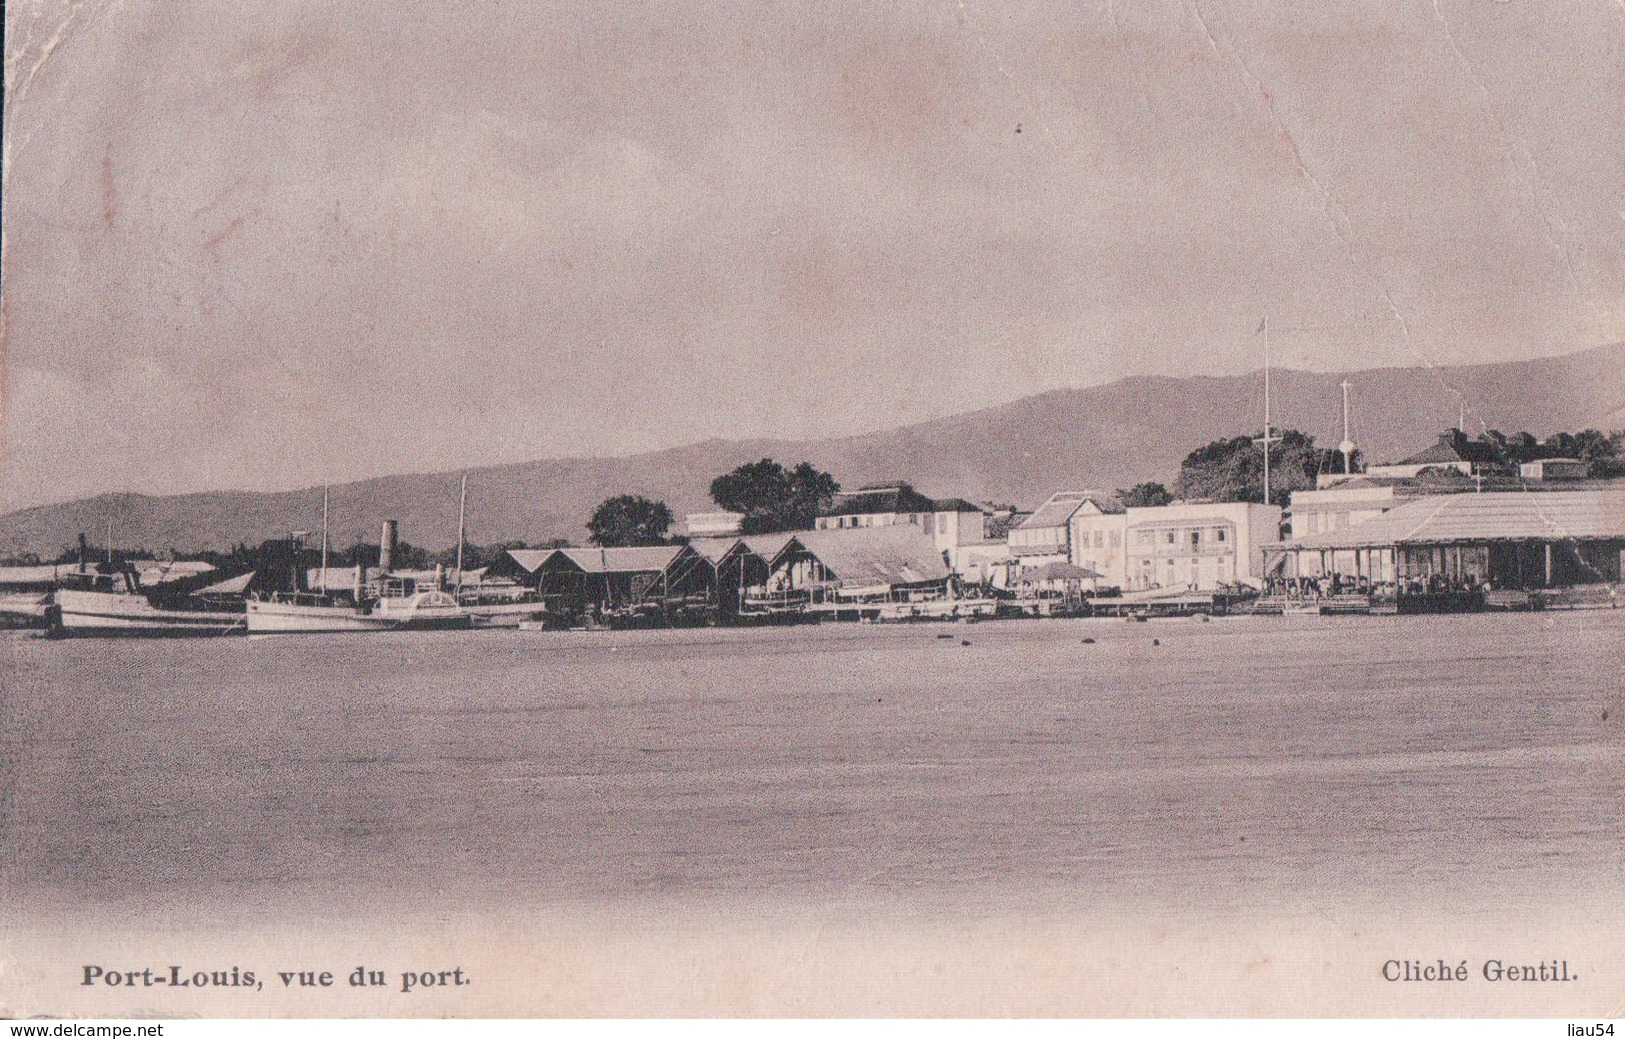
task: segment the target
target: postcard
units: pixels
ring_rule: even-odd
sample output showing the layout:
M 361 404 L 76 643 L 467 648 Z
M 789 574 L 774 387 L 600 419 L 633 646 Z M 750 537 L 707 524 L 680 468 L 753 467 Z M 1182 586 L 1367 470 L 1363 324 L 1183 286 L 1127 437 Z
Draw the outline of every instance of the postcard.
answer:
M 1625 994 L 1625 611 L 1625 269 L 1622 232 L 1625 23 L 1614 3 L 1468 0 L 1321 5 L 1236 2 L 558 3 L 35 0 L 6 6 L 0 602 L 0 1013 L 13 1018 L 1319 1017 L 1608 1019 Z

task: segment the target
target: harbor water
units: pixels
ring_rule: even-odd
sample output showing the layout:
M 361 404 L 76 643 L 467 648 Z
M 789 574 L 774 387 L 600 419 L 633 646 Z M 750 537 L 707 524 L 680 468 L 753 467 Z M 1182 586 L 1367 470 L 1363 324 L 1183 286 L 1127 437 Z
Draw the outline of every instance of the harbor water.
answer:
M 13 632 L 0 673 L 0 895 L 16 920 L 97 920 L 102 927 L 255 929 L 301 922 L 417 920 L 586 919 L 734 919 L 745 909 L 855 929 L 880 916 L 912 929 L 1137 912 L 1182 917 L 1338 913 L 1357 906 L 1417 906 L 1459 915 L 1537 913 L 1625 877 L 1625 697 L 1619 664 L 1625 613 L 1604 610 L 1519 615 L 1046 622 L 630 632 L 428 632 L 187 641 L 46 641 Z

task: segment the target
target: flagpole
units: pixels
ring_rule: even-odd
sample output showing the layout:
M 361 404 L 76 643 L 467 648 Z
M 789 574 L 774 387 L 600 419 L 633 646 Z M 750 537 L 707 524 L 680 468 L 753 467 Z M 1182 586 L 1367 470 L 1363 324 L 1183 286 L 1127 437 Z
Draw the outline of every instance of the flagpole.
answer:
M 1267 313 L 1263 316 L 1264 346 L 1264 395 L 1265 413 L 1263 455 L 1263 475 L 1264 503 L 1269 505 L 1271 488 L 1270 468 L 1271 412 L 1271 366 L 1268 318 Z

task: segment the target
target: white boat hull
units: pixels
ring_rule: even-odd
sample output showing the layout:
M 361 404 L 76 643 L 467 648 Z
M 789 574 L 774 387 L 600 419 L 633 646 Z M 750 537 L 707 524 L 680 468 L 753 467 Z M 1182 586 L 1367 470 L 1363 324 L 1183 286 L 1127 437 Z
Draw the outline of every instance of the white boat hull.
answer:
M 401 627 L 398 621 L 363 613 L 351 606 L 330 606 L 273 602 L 251 601 L 247 605 L 247 629 L 250 635 L 268 634 L 387 631 Z
M 514 603 L 475 605 L 465 607 L 470 616 L 472 625 L 479 628 L 502 627 L 519 627 L 527 623 L 540 623 L 544 621 L 547 611 L 541 603 Z
M 247 605 L 247 629 L 249 634 L 342 633 L 463 628 L 471 626 L 470 613 L 445 596 L 430 600 L 431 592 L 417 600 L 382 600 L 366 610 L 350 605 L 331 605 L 274 601 L 250 601 Z
M 210 636 L 242 633 L 245 629 L 245 615 L 233 612 L 178 610 L 165 610 L 154 607 L 144 596 L 121 593 L 59 589 L 54 596 L 54 628 L 61 634 L 71 636 Z

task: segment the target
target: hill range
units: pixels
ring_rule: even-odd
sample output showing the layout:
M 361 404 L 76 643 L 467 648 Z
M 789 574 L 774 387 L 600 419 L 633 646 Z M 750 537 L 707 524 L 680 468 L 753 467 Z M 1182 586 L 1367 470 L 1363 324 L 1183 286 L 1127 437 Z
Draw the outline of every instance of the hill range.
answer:
M 1134 377 L 1091 388 L 1049 392 L 995 407 L 881 432 L 808 441 L 717 440 L 626 457 L 568 458 L 469 469 L 468 538 L 475 544 L 585 537 L 585 522 L 600 500 L 628 492 L 666 501 L 676 515 L 713 508 L 706 491 L 712 478 L 746 462 L 769 456 L 788 465 L 805 460 L 832 473 L 844 487 L 905 480 L 926 494 L 1035 506 L 1057 489 L 1117 489 L 1150 479 L 1171 484 L 1186 453 L 1216 438 L 1258 433 L 1262 426 L 1262 378 L 1257 372 L 1237 377 Z M 1273 372 L 1274 422 L 1281 428 L 1298 428 L 1329 448 L 1341 440 L 1341 381 L 1353 384 L 1353 437 L 1371 461 L 1393 460 L 1434 443 L 1439 432 L 1457 424 L 1459 402 L 1465 402 L 1468 431 L 1551 432 L 1625 427 L 1625 343 L 1524 362 L 1438 368 L 1394 368 L 1342 373 Z M 321 488 L 279 492 L 224 491 L 162 496 L 120 493 L 24 509 L 0 516 L 0 554 L 54 556 L 84 531 L 96 542 L 111 521 L 117 545 L 180 552 L 253 544 L 298 529 L 320 529 Z M 338 547 L 375 539 L 382 518 L 399 519 L 403 539 L 434 550 L 456 541 L 459 476 L 455 473 L 391 475 L 331 487 L 331 540 Z

